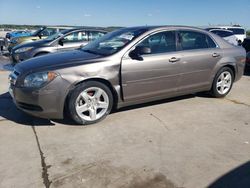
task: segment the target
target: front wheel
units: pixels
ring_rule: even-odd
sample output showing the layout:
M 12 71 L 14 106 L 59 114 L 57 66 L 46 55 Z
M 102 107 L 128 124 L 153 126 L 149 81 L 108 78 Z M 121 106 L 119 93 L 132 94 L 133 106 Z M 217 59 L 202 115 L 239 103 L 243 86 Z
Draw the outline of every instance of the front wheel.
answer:
M 234 75 L 232 69 L 228 67 L 222 67 L 217 73 L 214 79 L 212 89 L 211 87 L 211 92 L 212 96 L 219 98 L 224 97 L 229 93 L 232 87 L 234 79 Z
M 79 124 L 86 125 L 95 123 L 102 120 L 103 119 L 109 114 L 112 108 L 113 104 L 113 98 L 112 94 L 110 90 L 106 85 L 99 82 L 93 81 L 89 81 L 83 83 L 75 88 L 72 92 L 69 97 L 68 106 L 70 115 L 73 120 Z

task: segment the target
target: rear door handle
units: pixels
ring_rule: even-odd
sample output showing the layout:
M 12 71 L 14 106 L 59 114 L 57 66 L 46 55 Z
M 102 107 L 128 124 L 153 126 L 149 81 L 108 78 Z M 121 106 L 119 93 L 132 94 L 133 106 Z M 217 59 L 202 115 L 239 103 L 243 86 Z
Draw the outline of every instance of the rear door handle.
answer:
M 213 53 L 212 56 L 213 57 L 219 57 L 221 55 L 217 53 Z
M 173 62 L 172 63 L 176 62 L 180 60 L 180 58 L 173 57 L 169 59 L 169 62 Z

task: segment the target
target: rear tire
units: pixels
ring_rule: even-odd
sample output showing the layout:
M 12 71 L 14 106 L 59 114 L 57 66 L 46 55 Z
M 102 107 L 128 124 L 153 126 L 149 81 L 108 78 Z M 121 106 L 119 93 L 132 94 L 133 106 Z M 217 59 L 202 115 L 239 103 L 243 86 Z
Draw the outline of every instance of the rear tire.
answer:
M 68 109 L 70 117 L 77 123 L 83 125 L 87 125 L 96 123 L 102 120 L 109 114 L 112 109 L 113 105 L 113 98 L 112 94 L 110 90 L 105 84 L 95 81 L 88 81 L 79 85 L 73 90 L 69 96 L 68 105 Z
M 214 79 L 212 87 L 210 91 L 210 92 L 213 97 L 220 98 L 225 97 L 230 91 L 233 85 L 234 78 L 234 74 L 231 68 L 227 67 L 222 67 L 217 73 Z

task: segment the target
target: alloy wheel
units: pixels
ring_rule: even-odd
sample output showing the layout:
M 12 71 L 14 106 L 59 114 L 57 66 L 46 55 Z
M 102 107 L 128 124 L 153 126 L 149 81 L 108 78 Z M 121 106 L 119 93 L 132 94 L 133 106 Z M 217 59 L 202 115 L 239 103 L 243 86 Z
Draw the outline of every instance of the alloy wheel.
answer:
M 217 90 L 219 94 L 223 95 L 227 93 L 230 89 L 232 84 L 232 76 L 230 72 L 226 71 L 225 71 L 221 73 L 217 80 L 216 87 Z
M 99 119 L 105 115 L 108 109 L 109 105 L 109 98 L 107 94 L 103 89 L 96 87 L 91 87 L 84 90 L 84 91 L 80 93 L 76 100 L 75 107 L 77 113 L 83 120 L 88 121 L 95 121 Z

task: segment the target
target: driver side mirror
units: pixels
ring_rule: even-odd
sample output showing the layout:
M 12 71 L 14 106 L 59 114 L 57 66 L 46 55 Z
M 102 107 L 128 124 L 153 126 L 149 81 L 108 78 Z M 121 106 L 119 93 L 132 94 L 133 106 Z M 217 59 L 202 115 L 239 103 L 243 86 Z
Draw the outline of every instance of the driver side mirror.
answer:
M 133 59 L 141 61 L 143 60 L 143 57 L 140 55 L 147 54 L 151 54 L 151 49 L 148 47 L 142 46 L 138 46 L 128 54 L 130 55 L 129 56 Z
M 59 45 L 62 46 L 63 46 L 63 40 L 61 38 L 58 42 Z

